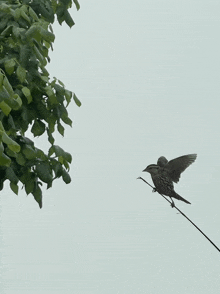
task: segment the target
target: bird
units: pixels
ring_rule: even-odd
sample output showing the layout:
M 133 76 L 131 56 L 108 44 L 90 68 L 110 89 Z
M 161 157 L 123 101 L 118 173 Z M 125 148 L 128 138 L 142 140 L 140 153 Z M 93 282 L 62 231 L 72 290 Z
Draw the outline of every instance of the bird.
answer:
M 174 202 L 172 198 L 174 198 L 185 202 L 186 203 L 191 204 L 190 202 L 182 197 L 174 191 L 174 187 L 173 182 L 178 183 L 181 173 L 195 161 L 197 157 L 197 154 L 188 154 L 168 161 L 164 156 L 159 157 L 157 164 L 151 164 L 146 167 L 142 172 L 150 172 L 153 182 L 155 186 L 153 192 L 157 192 L 166 196 L 169 196 L 172 202 L 171 207 L 175 206 Z

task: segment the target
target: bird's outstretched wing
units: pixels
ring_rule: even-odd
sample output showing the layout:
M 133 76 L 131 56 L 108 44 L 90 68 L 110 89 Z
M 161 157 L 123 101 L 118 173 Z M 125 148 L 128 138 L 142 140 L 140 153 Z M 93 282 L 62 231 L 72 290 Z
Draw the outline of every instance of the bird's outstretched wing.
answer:
M 188 154 L 190 155 L 185 155 L 174 159 L 168 162 L 164 167 L 164 169 L 166 169 L 170 176 L 172 180 L 173 181 L 177 183 L 179 181 L 180 175 L 184 170 L 196 160 L 197 154 Z
M 159 158 L 157 162 L 157 165 L 161 167 L 165 167 L 168 162 L 168 160 L 163 156 L 159 157 Z

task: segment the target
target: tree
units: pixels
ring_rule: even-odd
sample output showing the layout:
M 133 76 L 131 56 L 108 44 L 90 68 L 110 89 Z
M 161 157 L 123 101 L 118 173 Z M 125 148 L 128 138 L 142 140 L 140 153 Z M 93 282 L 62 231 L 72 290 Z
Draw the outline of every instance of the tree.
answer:
M 41 187 L 43 183 L 47 183 L 47 188 L 51 187 L 54 180 L 61 177 L 66 184 L 70 183 L 69 166 L 72 159 L 71 155 L 55 144 L 53 134 L 56 128 L 63 137 L 64 131 L 63 123 L 71 126 L 72 122 L 68 115 L 67 108 L 72 98 L 78 106 L 82 105 L 75 94 L 65 88 L 64 84 L 56 78 L 50 79 L 46 66 L 50 59 L 48 53 L 55 38 L 51 25 L 56 17 L 60 25 L 65 21 L 70 28 L 74 23 L 68 11 L 73 2 L 78 10 L 80 7 L 77 0 L 11 0 L 1 1 L 0 8 L 0 130 L 0 190 L 2 190 L 5 180 L 9 180 L 11 189 L 17 195 L 20 181 L 27 194 L 31 193 L 41 208 L 42 204 L 42 192 Z M 29 128 L 35 137 L 46 133 L 51 145 L 47 153 L 35 146 L 34 142 L 24 135 Z

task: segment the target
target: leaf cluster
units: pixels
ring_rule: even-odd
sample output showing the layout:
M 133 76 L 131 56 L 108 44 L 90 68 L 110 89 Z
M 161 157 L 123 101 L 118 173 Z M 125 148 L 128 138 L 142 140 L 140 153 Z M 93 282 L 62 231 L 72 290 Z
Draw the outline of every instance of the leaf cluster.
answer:
M 65 183 L 69 183 L 71 179 L 68 173 L 71 160 L 71 155 L 55 144 L 53 134 L 56 129 L 64 137 L 64 123 L 72 127 L 72 122 L 68 115 L 67 108 L 72 98 L 78 106 L 82 105 L 75 94 L 65 88 L 64 84 L 56 78 L 50 79 L 46 66 L 50 59 L 48 53 L 55 39 L 51 24 L 56 16 L 60 25 L 64 21 L 71 27 L 74 23 L 68 11 L 72 4 L 72 0 L 12 0 L 10 1 L 1 1 L 0 6 L 0 118 L 0 189 L 1 191 L 5 180 L 9 180 L 11 189 L 18 195 L 18 182 L 21 182 L 27 194 L 32 193 L 41 208 L 42 206 L 42 192 L 41 187 L 43 182 L 47 184 L 47 188 L 51 187 L 54 179 L 62 177 Z M 25 133 L 30 127 L 34 137 L 39 136 L 45 133 L 51 146 L 47 153 L 36 147 L 33 141 L 26 137 Z M 74 0 L 77 9 L 79 9 L 78 1 Z

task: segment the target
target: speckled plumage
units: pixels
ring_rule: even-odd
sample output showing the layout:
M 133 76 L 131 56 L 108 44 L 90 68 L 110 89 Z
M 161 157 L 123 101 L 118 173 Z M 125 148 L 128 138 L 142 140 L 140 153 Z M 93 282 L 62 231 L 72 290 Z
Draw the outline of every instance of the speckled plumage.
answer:
M 163 156 L 159 158 L 157 164 L 152 164 L 147 166 L 147 167 L 144 171 L 148 171 L 151 175 L 152 179 L 157 191 L 162 194 L 185 202 L 189 204 L 192 204 L 174 191 L 174 187 L 173 182 L 178 182 L 180 177 L 180 175 L 188 166 L 194 162 L 197 156 L 196 154 L 188 154 L 190 155 L 185 155 L 169 161 L 164 157 Z M 171 204 L 174 205 L 174 203 Z

